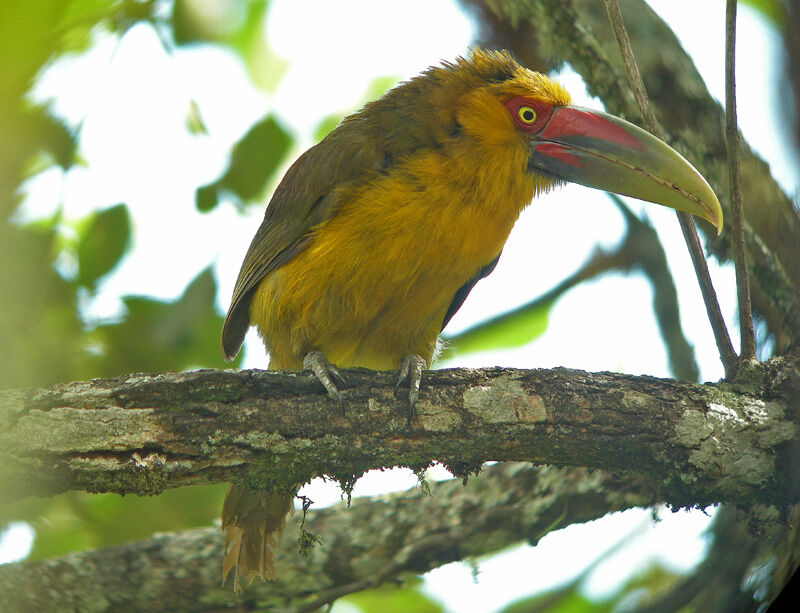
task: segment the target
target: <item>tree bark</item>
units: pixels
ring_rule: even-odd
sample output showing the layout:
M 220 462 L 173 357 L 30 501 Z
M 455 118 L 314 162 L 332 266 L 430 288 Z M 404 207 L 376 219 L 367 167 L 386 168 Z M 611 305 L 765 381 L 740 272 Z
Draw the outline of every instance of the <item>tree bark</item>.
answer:
M 0 490 L 7 501 L 29 495 L 53 495 L 70 489 L 150 495 L 169 487 L 234 480 L 261 489 L 293 491 L 294 485 L 324 474 L 336 478 L 347 488 L 366 470 L 401 465 L 419 469 L 439 460 L 458 477 L 476 470 L 486 461 L 517 461 L 612 470 L 633 470 L 648 481 L 663 501 L 679 506 L 725 501 L 783 507 L 797 500 L 791 440 L 796 439 L 799 371 L 797 361 L 777 359 L 751 368 L 737 384 L 697 385 L 656 378 L 572 370 L 458 369 L 429 372 L 411 425 L 406 422 L 405 399 L 393 397 L 393 375 L 357 369 L 347 372 L 352 385 L 345 393 L 344 411 L 326 399 L 315 380 L 295 373 L 212 371 L 139 375 L 58 385 L 49 388 L 0 392 Z
M 322 540 L 307 556 L 298 553 L 299 519 L 290 520 L 277 556 L 277 580 L 250 583 L 237 598 L 230 586 L 220 586 L 223 539 L 220 531 L 212 528 L 157 535 L 148 540 L 95 551 L 72 553 L 57 559 L 0 566 L 0 590 L 4 595 L 4 612 L 53 611 L 126 611 L 171 610 L 212 611 L 232 610 L 309 611 L 342 596 L 411 573 L 421 573 L 450 562 L 490 553 L 524 540 L 534 544 L 550 530 L 600 517 L 607 512 L 654 504 L 653 490 L 636 477 L 623 477 L 582 469 L 533 468 L 526 465 L 505 463 L 487 467 L 479 477 L 470 479 L 465 487 L 459 479 L 430 484 L 430 496 L 421 487 L 404 493 L 366 499 L 354 499 L 349 509 L 343 504 L 309 512 L 304 527 Z

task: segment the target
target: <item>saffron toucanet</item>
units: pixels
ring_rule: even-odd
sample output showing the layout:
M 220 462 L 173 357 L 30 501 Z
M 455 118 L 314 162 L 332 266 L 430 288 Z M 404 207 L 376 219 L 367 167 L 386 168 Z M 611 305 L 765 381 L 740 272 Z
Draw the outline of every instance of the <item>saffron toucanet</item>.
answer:
M 535 196 L 568 181 L 658 203 L 702 217 L 721 229 L 723 216 L 716 196 L 701 175 L 671 147 L 633 124 L 602 112 L 571 106 L 570 96 L 561 85 L 516 63 L 509 53 L 474 49 L 468 57 L 431 68 L 348 117 L 293 164 L 274 193 L 242 265 L 222 332 L 222 351 L 227 359 L 237 355 L 248 327 L 255 324 L 269 353 L 269 369 L 311 368 L 333 398 L 340 398 L 338 367 L 400 368 L 400 379 L 409 383 L 409 409 L 413 412 L 423 369 L 430 364 L 439 334 L 477 282 L 492 271 L 516 219 Z M 291 494 L 260 492 L 234 484 L 228 494 L 221 519 L 227 534 L 224 576 L 236 567 L 236 585 L 240 574 L 274 576 L 272 548 L 293 500 Z

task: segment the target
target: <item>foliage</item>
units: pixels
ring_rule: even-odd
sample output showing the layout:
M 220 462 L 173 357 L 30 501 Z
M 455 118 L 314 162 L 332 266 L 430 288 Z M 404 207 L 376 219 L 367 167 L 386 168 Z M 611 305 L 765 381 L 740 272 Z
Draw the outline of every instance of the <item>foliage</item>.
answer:
M 603 598 L 590 598 L 585 595 L 580 580 L 562 587 L 521 599 L 503 608 L 500 613 L 538 613 L 542 612 L 555 613 L 605 613 L 621 610 L 635 610 L 648 599 L 648 596 L 657 593 L 675 582 L 678 576 L 659 565 L 655 564 L 631 578 L 611 595 Z
M 266 186 L 278 169 L 292 142 L 290 136 L 274 117 L 268 116 L 255 124 L 233 147 L 229 166 L 225 172 L 217 181 L 199 188 L 196 193 L 196 204 L 199 211 L 206 212 L 218 205 L 220 192 L 226 192 L 235 196 L 239 202 L 243 203 L 263 198 Z
M 123 203 L 95 213 L 86 220 L 77 247 L 77 258 L 79 265 L 76 281 L 78 285 L 92 289 L 96 287 L 99 280 L 114 269 L 131 245 L 130 229 L 131 223 L 127 208 Z
M 68 552 L 107 546 L 147 537 L 157 532 L 208 526 L 218 515 L 227 487 L 221 484 L 169 490 L 156 497 L 147 498 L 109 494 L 94 495 L 82 492 L 70 492 L 51 498 L 30 498 L 11 505 L 0 507 L 0 525 L 20 520 L 30 522 L 36 534 L 30 559 L 39 559 L 62 555 Z
M 4 265 L 0 267 L 0 284 L 3 288 L 0 298 L 0 348 L 0 387 L 32 386 L 66 380 L 81 372 L 80 355 L 82 324 L 76 310 L 77 286 L 61 277 L 53 268 L 57 239 L 55 219 L 27 228 L 21 228 L 8 224 L 0 224 L 0 248 Z
M 101 359 L 95 359 L 95 372 L 102 372 L 102 376 L 113 376 L 124 373 L 141 371 L 144 364 L 147 371 L 160 371 L 201 367 L 225 367 L 219 348 L 219 332 L 223 319 L 213 308 L 217 285 L 209 268 L 192 281 L 181 296 L 172 303 L 142 296 L 128 296 L 123 299 L 127 313 L 121 321 L 102 325 L 93 330 L 90 336 L 101 348 Z
M 443 613 L 444 607 L 420 591 L 421 581 L 417 578 L 412 578 L 407 579 L 402 587 L 390 585 L 384 585 L 380 587 L 355 593 L 342 598 L 340 602 L 352 605 L 365 613 L 404 613 L 412 611 L 416 613 Z M 334 604 L 333 613 L 339 608 Z
M 25 224 L 10 222 L 22 198 L 23 181 L 55 164 L 66 171 L 75 163 L 78 149 L 78 126 L 67 126 L 44 106 L 34 105 L 24 96 L 41 71 L 61 55 L 87 49 L 97 28 L 123 35 L 133 24 L 144 21 L 157 27 L 155 2 L 131 0 L 37 0 L 30 2 L 11 0 L 0 4 L 0 134 L 0 211 L 4 218 L 0 226 L 0 348 L 0 387 L 24 387 L 138 371 L 153 371 L 223 366 L 217 337 L 223 317 L 215 310 L 216 282 L 209 269 L 190 282 L 180 298 L 170 302 L 143 296 L 122 297 L 125 312 L 114 321 L 88 321 L 81 307 L 91 301 L 133 246 L 131 211 L 124 203 L 101 208 L 84 218 L 71 222 L 58 213 L 47 219 Z M 149 535 L 156 531 L 206 525 L 218 514 L 225 487 L 221 486 L 173 491 L 153 499 L 72 493 L 46 500 L 33 499 L 0 510 L 0 527 L 11 521 L 27 520 L 37 530 L 32 557 L 57 555 L 71 550 L 103 546 Z M 283 154 L 288 147 L 290 137 L 282 132 Z
M 762 15 L 775 26 L 782 29 L 786 22 L 786 9 L 780 0 L 743 0 L 743 3 L 751 7 Z
M 550 311 L 561 291 L 550 292 L 544 296 L 518 308 L 490 319 L 457 335 L 444 337 L 446 342 L 439 359 L 446 360 L 458 354 L 462 355 L 494 349 L 511 348 L 522 346 L 534 340 L 546 331 Z

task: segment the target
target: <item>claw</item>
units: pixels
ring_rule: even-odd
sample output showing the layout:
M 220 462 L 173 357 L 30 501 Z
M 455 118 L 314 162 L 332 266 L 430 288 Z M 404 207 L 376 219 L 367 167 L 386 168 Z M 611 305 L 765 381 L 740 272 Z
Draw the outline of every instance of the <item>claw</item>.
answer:
M 329 396 L 343 406 L 343 398 L 336 385 L 333 379 L 335 379 L 342 385 L 346 385 L 346 380 L 340 372 L 334 365 L 330 364 L 323 354 L 318 351 L 311 351 L 304 357 L 303 364 L 304 369 L 312 371 L 317 378 L 324 386 Z
M 410 422 L 414 415 L 414 408 L 419 395 L 419 391 L 423 372 L 427 365 L 426 361 L 419 355 L 413 354 L 405 357 L 400 366 L 398 381 L 395 387 L 395 395 L 399 390 L 400 386 L 407 378 L 409 383 L 409 406 L 408 421 Z

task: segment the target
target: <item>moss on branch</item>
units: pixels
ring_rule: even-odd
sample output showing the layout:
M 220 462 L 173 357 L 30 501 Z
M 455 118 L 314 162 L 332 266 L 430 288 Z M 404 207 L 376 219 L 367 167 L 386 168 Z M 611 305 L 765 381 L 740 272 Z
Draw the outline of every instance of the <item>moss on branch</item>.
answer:
M 419 467 L 438 460 L 458 476 L 465 476 L 487 461 L 516 461 L 611 470 L 633 470 L 648 480 L 663 500 L 678 506 L 726 501 L 784 505 L 792 501 L 781 475 L 783 444 L 797 435 L 794 410 L 797 391 L 790 383 L 778 388 L 775 381 L 797 381 L 796 362 L 784 359 L 753 367 L 744 385 L 695 385 L 654 378 L 570 370 L 458 369 L 427 372 L 415 419 L 407 425 L 403 399 L 394 397 L 392 375 L 357 369 L 347 373 L 353 385 L 345 391 L 344 414 L 322 394 L 316 382 L 303 374 L 254 371 L 202 371 L 131 376 L 0 393 L 0 490 L 7 501 L 30 495 L 50 495 L 71 489 L 151 495 L 173 486 L 240 480 L 254 487 L 285 491 L 316 476 L 328 475 L 348 484 L 369 469 L 396 466 Z

